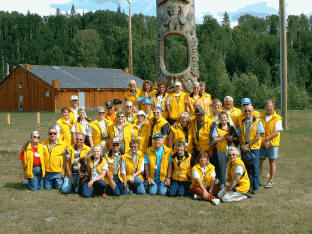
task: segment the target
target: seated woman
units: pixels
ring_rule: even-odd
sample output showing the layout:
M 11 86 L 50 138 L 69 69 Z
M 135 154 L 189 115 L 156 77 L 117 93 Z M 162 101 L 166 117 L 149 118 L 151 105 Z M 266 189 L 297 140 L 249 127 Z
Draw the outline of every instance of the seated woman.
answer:
M 200 151 L 198 155 L 198 161 L 194 167 L 192 169 L 192 181 L 191 190 L 194 195 L 194 199 L 202 199 L 207 201 L 211 201 L 214 205 L 218 205 L 221 201 L 216 197 L 213 194 L 214 187 L 216 174 L 215 173 L 214 166 L 210 163 L 209 162 L 209 158 L 207 152 L 201 151 Z
M 139 148 L 139 140 L 133 138 L 130 142 L 130 151 L 123 155 L 121 159 L 120 180 L 123 182 L 126 189 L 138 194 L 145 194 L 146 192 L 143 181 L 144 163 L 144 157 L 142 153 L 138 150 Z
M 249 191 L 250 185 L 249 177 L 248 176 L 247 171 L 243 162 L 240 158 L 238 149 L 232 146 L 228 148 L 227 152 L 227 156 L 229 160 L 227 164 L 227 182 L 230 184 L 219 191 L 218 196 L 223 202 L 239 201 L 248 197 L 245 195 Z
M 226 164 L 227 162 L 226 151 L 229 146 L 232 146 L 233 142 L 237 138 L 236 130 L 228 121 L 228 115 L 226 111 L 221 111 L 218 118 L 219 119 L 219 123 L 214 129 L 212 133 L 213 140 L 213 144 L 216 144 L 218 159 L 220 171 L 220 181 L 221 187 L 222 189 L 225 185 Z
M 104 178 L 107 172 L 104 167 L 107 162 L 103 159 L 102 154 L 102 149 L 100 145 L 97 145 L 93 147 L 93 152 L 90 158 L 89 170 L 91 171 L 91 176 L 86 176 L 86 172 L 85 174 L 86 169 L 85 167 L 81 167 L 81 163 L 80 163 L 79 168 L 79 174 L 82 181 L 81 182 L 82 197 L 90 197 L 93 195 L 101 196 L 106 197 L 105 191 L 106 187 L 106 182 L 105 184 Z M 83 162 L 82 161 L 85 157 L 81 159 L 78 161 Z
M 86 117 L 86 113 L 85 108 L 81 107 L 78 110 L 79 117 L 78 117 L 77 121 L 73 124 L 71 129 L 73 141 L 74 145 L 76 142 L 76 140 L 75 133 L 79 132 L 84 134 L 85 137 L 84 142 L 87 146 L 91 146 L 90 145 L 88 137 L 89 128 L 89 124 L 91 121 L 90 119 Z
M 21 153 L 20 158 L 23 167 L 24 173 L 25 178 L 28 179 L 28 185 L 30 189 L 30 190 L 34 191 L 43 189 L 43 177 L 45 177 L 45 169 L 43 149 L 43 145 L 39 143 L 40 136 L 38 131 L 32 131 L 31 134 L 31 141 L 28 141 L 24 146 Z
M 169 196 L 178 196 L 182 197 L 186 195 L 188 193 L 190 184 L 191 172 L 191 167 L 190 163 L 191 159 L 191 154 L 188 154 L 185 150 L 185 143 L 182 141 L 178 141 L 175 146 L 176 150 L 176 152 L 172 157 L 172 164 L 173 168 L 172 179 L 170 186 L 169 192 Z M 168 175 L 169 179 L 172 175 Z
M 56 125 L 55 127 L 57 131 L 57 135 L 60 140 L 65 142 L 68 147 L 72 145 L 73 142 L 72 141 L 71 131 L 73 124 L 70 119 L 70 111 L 68 107 L 63 107 L 61 110 L 62 116 L 63 117 L 56 121 Z

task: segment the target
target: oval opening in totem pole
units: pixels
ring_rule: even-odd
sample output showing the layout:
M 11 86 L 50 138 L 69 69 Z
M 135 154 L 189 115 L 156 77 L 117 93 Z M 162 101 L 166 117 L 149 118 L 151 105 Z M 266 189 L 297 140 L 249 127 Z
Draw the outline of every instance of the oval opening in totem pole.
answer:
M 198 45 L 198 40 L 196 36 L 195 13 L 194 0 L 156 0 L 157 7 L 158 29 L 157 40 L 158 56 L 157 79 L 158 82 L 166 82 L 167 84 L 168 90 L 173 90 L 174 83 L 177 81 L 181 82 L 185 91 L 192 92 L 194 83 L 198 80 L 199 76 L 198 61 L 199 58 L 197 49 Z M 166 47 L 165 43 L 167 37 L 172 35 L 177 35 L 185 38 L 187 46 L 187 66 L 185 70 L 179 73 L 170 73 L 166 67 Z

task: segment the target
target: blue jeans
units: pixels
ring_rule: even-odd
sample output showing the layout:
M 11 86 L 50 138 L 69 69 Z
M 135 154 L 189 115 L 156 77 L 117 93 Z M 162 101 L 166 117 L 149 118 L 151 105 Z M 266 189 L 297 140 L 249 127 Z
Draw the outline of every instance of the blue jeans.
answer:
M 104 180 L 99 180 L 94 182 L 91 189 L 88 186 L 89 180 L 88 180 L 82 184 L 82 196 L 87 198 L 93 196 L 91 195 L 96 195 L 100 196 L 104 194 L 106 188 L 106 184 Z
M 250 188 L 254 190 L 256 190 L 259 188 L 260 178 L 259 160 L 260 156 L 260 150 L 258 149 L 256 150 L 251 150 L 256 156 L 256 157 L 253 161 L 249 162 L 244 161 L 248 174 L 250 181 Z
M 44 189 L 43 188 L 43 184 L 42 171 L 41 166 L 34 166 L 33 169 L 33 178 L 29 178 L 28 181 L 28 185 L 30 189 L 30 190 L 35 191 Z
M 61 187 L 63 183 L 63 178 L 61 177 L 61 173 L 47 172 L 44 179 L 44 188 L 48 190 L 55 189 L 59 190 Z
M 116 185 L 115 189 L 112 189 L 111 186 L 107 186 L 107 194 L 114 196 L 118 196 L 123 195 L 128 193 L 124 186 L 124 185 L 120 180 L 118 176 L 114 176 L 113 179 L 116 184 Z
M 226 185 L 225 184 L 226 180 L 225 176 L 226 178 L 226 170 L 228 158 L 226 156 L 226 152 L 217 152 L 219 164 L 220 174 L 220 184 Z
M 168 187 L 169 186 L 165 185 L 165 181 L 154 181 L 155 184 L 154 185 L 152 184 L 149 185 L 149 194 L 151 195 L 155 195 L 157 194 L 162 195 L 166 195 L 168 188 Z
M 72 193 L 70 192 L 78 193 L 79 183 L 80 178 L 78 174 L 73 174 L 72 177 L 74 178 L 75 182 L 73 185 L 69 177 L 67 175 L 64 179 L 63 186 L 62 184 L 61 191 L 62 193 L 67 194 Z
M 169 191 L 169 196 L 174 197 L 174 196 L 178 196 L 182 197 L 186 195 L 184 194 L 187 194 L 189 190 L 190 182 L 184 182 L 172 180 Z
M 133 183 L 128 182 L 129 188 L 131 190 L 135 193 L 141 195 L 145 194 L 146 192 L 144 184 L 142 180 L 137 176 L 137 178 L 136 176 Z

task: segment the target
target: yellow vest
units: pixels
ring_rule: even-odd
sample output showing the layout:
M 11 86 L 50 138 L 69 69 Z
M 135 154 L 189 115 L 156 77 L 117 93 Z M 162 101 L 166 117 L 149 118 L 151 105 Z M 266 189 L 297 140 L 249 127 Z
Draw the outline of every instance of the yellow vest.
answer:
M 210 105 L 209 105 L 211 101 L 211 95 L 208 93 L 204 92 L 204 96 L 205 96 L 204 100 L 204 104 L 206 107 L 204 110 L 206 109 L 208 117 L 211 113 L 210 110 Z
M 63 157 L 64 151 L 66 148 L 67 147 L 66 143 L 60 140 L 55 144 L 50 154 L 50 144 L 49 139 L 47 139 L 42 142 L 43 146 L 44 160 L 45 168 L 46 172 L 53 172 L 58 173 L 63 171 L 63 165 L 64 159 Z
M 130 152 L 126 153 L 127 154 L 122 155 L 122 159 L 124 159 L 126 164 L 126 180 L 128 181 L 132 175 L 139 171 L 143 162 L 144 162 L 144 155 L 141 153 L 143 152 L 138 151 L 138 154 L 136 159 L 136 163 L 137 167 L 135 172 L 135 165 L 134 163 L 131 155 Z M 144 179 L 142 173 L 141 173 L 138 175 L 141 180 L 144 181 Z M 122 182 L 124 182 L 122 178 L 121 173 L 119 173 L 119 177 Z
M 27 178 L 34 178 L 33 171 L 33 153 L 31 143 L 29 143 L 26 149 L 26 150 L 22 151 L 24 152 L 24 163 L 25 173 Z M 40 155 L 40 159 L 42 172 L 42 177 L 46 176 L 45 175 L 45 166 L 43 149 L 43 145 L 39 143 L 37 147 L 37 150 Z
M 191 154 L 188 154 L 188 157 L 185 156 L 184 155 L 179 167 L 178 162 L 178 157 L 172 157 L 173 170 L 172 179 L 176 181 L 183 181 L 181 182 L 189 181 L 192 176 L 191 177 L 191 173 L 192 175 L 190 162 L 191 160 Z
M 191 126 L 190 126 L 192 134 L 193 141 L 198 151 L 205 151 L 209 150 L 211 146 L 210 143 L 210 128 L 212 124 L 213 123 L 211 119 L 205 117 L 204 121 L 200 130 L 199 131 L 199 139 L 198 141 L 196 136 L 197 128 L 197 123 L 196 119 L 191 121 Z
M 166 178 L 169 165 L 169 159 L 172 152 L 171 149 L 164 145 L 163 144 L 164 150 L 163 148 L 163 153 L 161 163 L 160 177 L 160 181 L 164 181 Z M 154 180 L 155 176 L 156 165 L 156 161 L 157 157 L 155 152 L 155 148 L 154 146 L 148 148 L 147 151 L 149 161 L 150 171 L 150 178 Z
M 167 121 L 164 117 L 160 116 L 158 120 L 156 122 L 153 128 L 152 137 L 156 134 L 158 133 L 162 133 L 161 130 L 162 127 L 166 124 L 168 124 L 169 125 Z M 154 119 L 153 117 L 150 121 L 150 122 L 151 128 L 154 120 Z M 169 131 L 169 127 L 168 125 L 168 129 Z
M 211 163 L 209 163 L 207 164 L 207 168 L 205 174 L 205 176 L 203 174 L 202 169 L 199 162 L 191 169 L 199 173 L 200 177 L 200 179 L 203 184 L 206 188 L 210 186 L 211 182 L 211 175 L 215 168 Z M 195 186 L 199 186 L 197 182 L 194 178 L 192 178 L 192 182 L 191 187 L 192 188 Z M 204 176 L 205 177 L 205 181 L 204 178 Z
M 230 182 L 230 184 L 233 180 L 235 175 L 235 170 L 238 165 L 244 166 L 243 167 L 245 172 L 244 173 L 239 180 L 237 185 L 236 188 L 237 191 L 243 193 L 241 194 L 246 194 L 249 190 L 250 186 L 250 182 L 247 171 L 243 162 L 240 158 L 236 158 L 233 165 L 232 165 L 230 169 L 231 162 L 230 160 L 227 164 L 227 172 L 229 176 Z
M 100 176 L 102 174 L 102 170 L 105 165 L 107 161 L 103 158 L 101 163 L 100 163 L 96 166 L 97 172 Z M 94 162 L 92 159 L 90 162 L 91 173 L 93 170 L 94 166 Z M 104 179 L 105 178 L 101 179 L 104 180 Z
M 137 139 L 140 141 L 140 145 L 139 150 L 145 155 L 148 145 L 149 135 L 150 131 L 150 127 L 151 127 L 149 123 L 145 121 L 139 130 L 136 124 L 133 124 L 133 127 L 131 133 L 131 138 L 133 139 Z
M 237 118 L 238 127 L 240 125 L 241 123 L 245 118 L 244 114 L 242 112 Z M 261 113 L 258 111 L 254 110 L 253 115 L 255 118 L 260 118 L 261 117 Z
M 251 124 L 249 128 L 249 135 L 248 133 L 249 140 L 247 141 L 251 142 L 257 134 L 257 127 L 260 120 L 259 118 L 256 118 L 254 116 Z M 241 135 L 243 144 L 246 144 L 245 139 L 246 130 L 245 119 L 240 123 L 239 127 L 240 126 L 242 137 Z M 260 149 L 261 143 L 261 138 L 260 136 L 259 140 L 252 144 L 250 147 L 251 150 L 258 149 Z
M 137 101 L 137 97 L 138 98 L 140 94 L 140 91 L 137 87 L 135 95 L 133 94 L 128 90 L 124 95 L 125 102 L 126 101 L 130 101 L 134 104 L 132 105 L 138 105 Z
M 169 117 L 172 119 L 177 120 L 179 119 L 182 112 L 185 112 L 185 104 L 187 96 L 187 94 L 183 92 L 180 92 L 180 96 L 176 96 L 176 94 L 175 92 L 169 94 L 168 97 L 170 101 L 170 106 L 169 104 L 171 111 L 170 109 Z
M 98 119 L 94 120 L 94 121 L 90 123 L 90 127 L 92 127 L 93 131 L 93 135 L 92 137 L 93 141 L 93 145 L 100 145 L 102 140 L 102 134 L 101 127 L 100 123 Z M 106 127 L 106 131 L 102 133 L 106 134 L 107 134 L 107 133 L 109 126 L 109 122 L 105 119 L 104 119 Z
M 228 141 L 225 139 L 221 141 L 216 144 L 217 150 L 219 152 L 226 152 L 228 144 Z M 222 128 L 222 127 L 218 125 L 217 127 L 216 125 L 216 129 L 219 135 L 219 137 L 223 137 L 224 136 L 228 133 L 229 133 L 229 128 L 225 130 L 223 129 Z
M 133 128 L 132 124 L 126 122 L 126 124 L 123 129 L 123 134 L 125 146 L 125 152 L 128 152 L 130 149 L 129 144 L 131 140 L 131 136 L 132 128 Z M 111 125 L 108 130 L 108 134 L 111 140 L 112 139 L 116 136 L 116 134 L 117 129 L 116 124 L 116 123 L 112 125 Z
M 260 119 L 261 119 L 264 126 L 265 132 L 265 137 L 270 135 L 274 132 L 275 126 L 277 122 L 278 121 L 282 119 L 282 117 L 280 116 L 274 111 L 273 115 L 266 124 L 266 115 L 265 113 L 261 115 Z M 277 136 L 276 136 L 270 140 L 270 145 L 271 147 L 275 146 L 279 146 L 280 144 L 280 131 Z
M 112 123 L 116 120 L 116 113 L 115 110 L 111 116 L 110 117 L 106 111 L 104 115 L 105 120 L 111 124 Z
M 174 136 L 173 139 L 173 148 L 177 142 L 180 141 L 185 142 L 185 134 L 182 127 L 180 122 L 175 126 L 171 126 L 171 128 L 170 128 Z M 188 144 L 186 148 L 186 150 L 189 154 L 190 153 L 192 152 L 192 133 L 190 128 L 188 125 Z
M 77 114 L 77 118 L 76 120 L 75 115 L 72 109 L 72 107 L 70 107 L 69 110 L 70 110 L 69 119 L 71 123 L 72 123 L 76 122 L 79 116 L 79 114 Z M 79 109 L 79 106 L 78 107 Z
M 229 114 L 234 124 L 236 129 L 237 129 L 239 125 L 239 121 L 238 121 L 240 114 L 241 116 L 241 111 L 240 109 L 233 106 L 233 107 L 230 114 Z M 222 109 L 223 110 L 225 110 L 223 106 Z
M 71 123 L 69 119 L 70 124 L 66 123 L 66 122 L 64 118 L 61 118 L 56 122 L 61 128 L 59 139 L 67 144 L 67 146 L 71 146 L 72 144 L 72 139 L 71 130 L 73 123 L 72 121 Z
M 193 116 L 194 116 L 195 111 L 194 107 L 194 103 L 195 101 L 199 101 L 201 104 L 201 106 L 206 113 L 208 112 L 209 114 L 209 112 L 206 105 L 205 104 L 206 96 L 203 95 L 198 97 L 198 99 L 195 99 L 188 94 L 188 99 L 190 110 L 190 115 Z
M 80 158 L 82 158 L 88 156 L 88 154 L 91 149 L 90 147 L 84 144 L 83 145 L 82 150 L 80 152 Z M 73 145 L 67 148 L 68 155 L 69 154 L 71 157 L 71 161 L 70 159 L 71 164 L 74 164 L 74 159 L 75 149 L 75 145 Z

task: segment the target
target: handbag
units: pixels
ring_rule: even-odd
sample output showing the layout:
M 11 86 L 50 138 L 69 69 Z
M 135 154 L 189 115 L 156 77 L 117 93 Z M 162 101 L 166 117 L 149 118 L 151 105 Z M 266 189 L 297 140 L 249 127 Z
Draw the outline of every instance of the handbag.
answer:
M 256 159 L 256 154 L 251 151 L 249 151 L 245 153 L 242 155 L 243 160 L 248 162 L 249 163 L 250 163 Z

